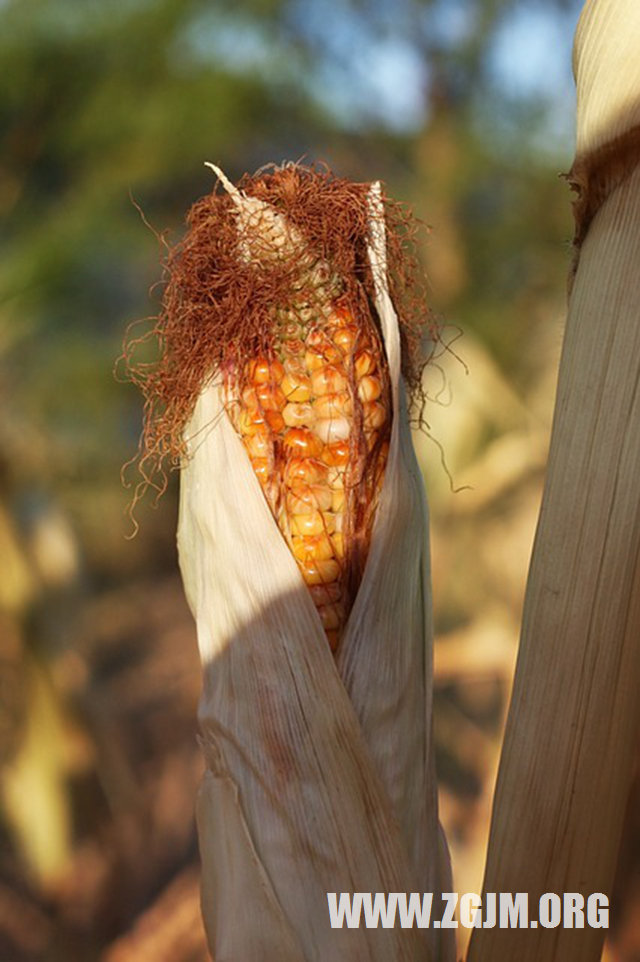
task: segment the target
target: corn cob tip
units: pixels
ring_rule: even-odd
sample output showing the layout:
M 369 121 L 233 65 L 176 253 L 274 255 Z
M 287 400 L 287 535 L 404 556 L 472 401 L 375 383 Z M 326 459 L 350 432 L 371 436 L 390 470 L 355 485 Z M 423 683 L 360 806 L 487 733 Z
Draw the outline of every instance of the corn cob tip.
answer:
M 205 162 L 204 166 L 210 168 L 215 174 L 222 184 L 227 193 L 234 198 L 242 196 L 242 192 L 232 183 L 221 169 L 211 162 Z
M 248 195 L 233 184 L 219 167 L 209 162 L 205 162 L 214 172 L 233 201 L 235 208 L 243 255 L 247 261 L 256 260 L 262 262 L 269 262 L 282 257 L 292 257 L 302 245 L 302 239 L 299 233 L 282 214 L 269 204 L 255 197 Z

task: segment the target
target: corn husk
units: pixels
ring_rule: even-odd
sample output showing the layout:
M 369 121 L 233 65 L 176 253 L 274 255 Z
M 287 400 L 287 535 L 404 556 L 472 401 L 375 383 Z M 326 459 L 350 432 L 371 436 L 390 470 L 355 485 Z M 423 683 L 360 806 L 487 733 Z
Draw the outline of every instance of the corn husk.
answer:
M 591 0 L 585 7 L 577 30 L 574 60 L 578 92 L 577 157 L 570 178 L 576 188 L 576 270 L 569 305 L 546 482 L 526 594 L 520 650 L 496 793 L 485 877 L 485 892 L 529 892 L 530 918 L 537 919 L 537 900 L 543 892 L 611 893 L 622 826 L 640 728 L 640 403 L 637 387 L 640 380 L 640 185 L 638 125 L 640 112 L 640 7 L 635 0 Z M 585 924 L 585 928 L 479 929 L 474 931 L 468 960 L 512 962 L 597 962 L 606 930 Z
M 203 914 L 211 951 L 217 962 L 228 960 L 426 960 L 454 959 L 453 946 L 432 929 L 331 929 L 326 892 L 439 892 L 450 887 L 448 856 L 438 825 L 431 728 L 431 684 L 432 640 L 427 509 L 421 476 L 413 453 L 401 380 L 398 324 L 386 287 L 384 222 L 378 185 L 370 193 L 372 235 L 369 253 L 377 287 L 377 304 L 392 381 L 394 416 L 389 456 L 367 564 L 336 661 L 331 655 L 315 606 L 264 498 L 245 451 L 224 410 L 221 384 L 214 378 L 202 392 L 187 430 L 188 454 L 182 472 L 178 544 L 185 590 L 197 625 L 205 681 L 199 715 L 207 767 L 197 804 L 203 871 Z

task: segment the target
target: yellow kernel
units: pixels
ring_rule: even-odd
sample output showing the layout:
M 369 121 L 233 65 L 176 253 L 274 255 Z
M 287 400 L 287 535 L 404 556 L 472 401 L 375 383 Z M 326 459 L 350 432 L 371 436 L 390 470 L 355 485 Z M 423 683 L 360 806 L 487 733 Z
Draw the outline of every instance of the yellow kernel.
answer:
M 326 444 L 332 444 L 336 442 L 345 440 L 349 436 L 351 429 L 351 419 L 344 417 L 332 417 L 334 418 L 320 419 L 314 424 L 314 430 L 318 437 Z
M 292 551 L 297 560 L 305 562 L 321 561 L 327 560 L 334 557 L 334 549 L 331 541 L 327 535 L 323 534 L 311 537 L 292 537 Z
M 263 414 L 256 409 L 241 408 L 240 405 L 236 405 L 231 415 L 233 424 L 237 431 L 243 435 L 249 435 L 264 431 L 264 425 L 265 423 Z
M 304 357 L 306 369 L 310 372 L 314 372 L 323 367 L 326 363 L 325 357 L 315 351 L 307 350 L 305 353 Z
M 315 399 L 313 403 L 313 409 L 317 417 L 321 419 L 349 416 L 352 412 L 352 402 L 348 392 L 342 392 L 338 394 L 325 394 Z
M 364 402 L 369 402 L 376 401 L 380 396 L 382 392 L 382 387 L 380 379 L 369 375 L 365 375 L 359 380 L 357 388 L 358 397 Z
M 326 469 L 326 483 L 333 489 L 340 489 L 344 488 L 345 476 L 345 472 L 344 467 L 339 466 L 335 466 Z
M 363 408 L 364 412 L 364 422 L 365 428 L 372 429 L 376 429 L 385 424 L 387 415 L 385 406 L 381 403 L 377 401 L 364 402 Z
M 285 373 L 281 386 L 284 394 L 288 401 L 293 402 L 307 402 L 311 396 L 311 382 L 307 375 L 302 375 Z
M 315 395 L 333 394 L 346 391 L 347 386 L 347 379 L 344 373 L 336 367 L 332 365 L 327 365 L 313 372 L 311 380 L 312 390 Z
M 331 540 L 335 556 L 339 559 L 344 558 L 344 537 L 342 531 L 335 531 L 331 537 Z
M 343 512 L 345 508 L 345 494 L 344 487 L 332 490 L 332 494 L 331 509 L 337 513 Z
M 284 423 L 289 427 L 307 426 L 312 425 L 316 418 L 313 408 L 309 403 L 287 403 L 282 412 L 282 416 Z
M 340 574 L 341 569 L 339 563 L 333 559 L 329 559 L 322 561 L 310 561 L 301 563 L 299 566 L 305 582 L 309 585 L 328 584 L 337 580 Z
M 303 513 L 295 514 L 290 517 L 290 525 L 292 534 L 304 537 L 310 537 L 319 535 L 325 533 L 331 534 L 335 526 L 335 517 L 327 511 L 324 516 L 321 512 L 316 510 L 308 513 Z
M 307 429 L 297 427 L 293 427 L 288 429 L 283 439 L 283 445 L 287 451 L 299 457 L 306 458 L 314 458 L 319 456 L 322 452 L 323 448 L 322 443 L 317 436 Z
M 357 351 L 354 361 L 355 372 L 358 379 L 374 372 L 376 368 L 376 363 L 373 354 L 366 350 Z
M 297 484 L 289 489 L 286 496 L 287 509 L 293 515 L 310 513 L 317 511 L 325 512 L 331 508 L 332 500 L 331 490 L 326 485 L 313 485 Z
M 301 481 L 308 484 L 313 484 L 327 480 L 329 473 L 329 469 L 319 461 L 311 458 L 291 458 L 287 463 L 284 470 L 284 479 L 287 484 L 291 485 L 297 481 Z
M 332 338 L 334 343 L 342 353 L 344 355 L 352 352 L 358 338 L 359 331 L 354 325 L 337 328 L 333 333 Z

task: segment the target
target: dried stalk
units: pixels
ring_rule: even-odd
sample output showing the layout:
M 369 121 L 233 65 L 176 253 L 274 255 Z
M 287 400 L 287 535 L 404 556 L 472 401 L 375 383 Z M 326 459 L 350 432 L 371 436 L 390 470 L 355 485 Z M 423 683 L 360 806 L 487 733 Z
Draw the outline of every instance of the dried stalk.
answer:
M 640 7 L 635 0 L 592 0 L 586 4 L 576 34 L 574 62 L 578 93 L 577 154 L 571 178 L 579 196 L 576 205 L 576 262 L 561 363 L 547 477 L 526 594 L 520 650 L 495 799 L 484 887 L 486 892 L 529 892 L 530 917 L 537 918 L 537 899 L 544 892 L 610 893 L 640 723 L 640 398 L 637 387 L 640 382 L 640 183 L 638 126 L 640 116 Z M 583 928 L 474 929 L 468 962 L 555 962 L 593 962 L 600 958 L 605 929 Z

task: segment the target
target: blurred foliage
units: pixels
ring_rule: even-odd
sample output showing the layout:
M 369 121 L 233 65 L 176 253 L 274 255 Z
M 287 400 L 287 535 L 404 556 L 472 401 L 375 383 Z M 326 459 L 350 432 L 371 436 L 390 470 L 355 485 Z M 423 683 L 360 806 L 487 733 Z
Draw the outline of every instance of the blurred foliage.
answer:
M 470 482 L 474 492 L 453 496 L 436 444 L 425 438 L 419 447 L 434 506 L 434 579 L 441 646 L 437 725 L 444 808 L 463 879 L 476 878 L 517 632 L 520 599 L 542 477 L 572 226 L 566 186 L 556 175 L 571 164 L 570 80 L 512 89 L 496 53 L 515 22 L 543 16 L 568 40 L 577 17 L 578 0 L 292 0 L 83 0 L 2 0 L 0 9 L 0 559 L 1 756 L 6 767 L 0 802 L 0 956 L 1 960 L 205 959 L 204 943 L 197 922 L 192 805 L 199 768 L 194 726 L 199 680 L 193 628 L 177 582 L 175 554 L 175 484 L 155 514 L 148 504 L 140 509 L 141 534 L 132 542 L 119 468 L 136 450 L 141 423 L 141 402 L 133 388 L 115 382 L 112 371 L 127 323 L 158 311 L 164 244 L 179 239 L 187 207 L 213 185 L 203 160 L 216 161 L 232 177 L 287 158 L 326 161 L 340 175 L 362 180 L 381 179 L 432 228 L 422 251 L 436 313 L 444 318 L 470 373 L 451 355 L 441 362 L 454 393 L 448 408 L 433 371 L 435 404 L 425 414 L 457 485 Z M 477 653 L 488 638 L 484 663 Z

